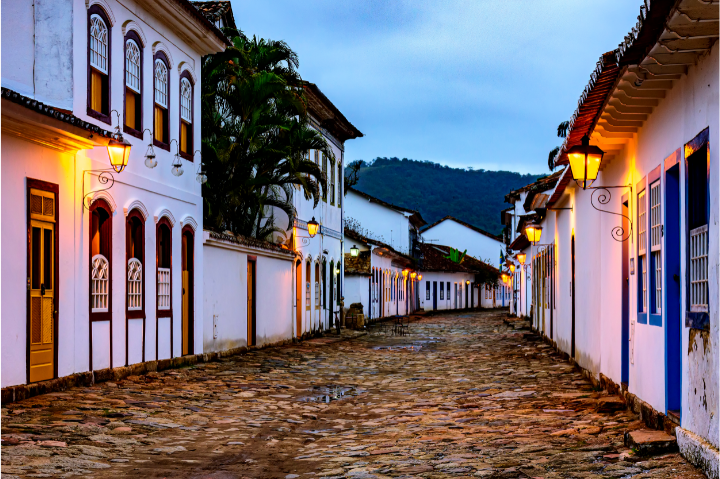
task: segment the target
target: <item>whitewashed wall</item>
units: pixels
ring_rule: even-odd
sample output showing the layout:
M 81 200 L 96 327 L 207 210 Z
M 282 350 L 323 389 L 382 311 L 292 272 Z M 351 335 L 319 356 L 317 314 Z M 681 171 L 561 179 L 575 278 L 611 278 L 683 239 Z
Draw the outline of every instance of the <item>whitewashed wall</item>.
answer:
M 496 264 L 500 255 L 500 252 L 505 250 L 504 244 L 499 240 L 491 238 L 461 224 L 451 219 L 446 219 L 440 223 L 422 232 L 422 236 L 425 242 L 444 245 L 451 246 L 461 251 L 467 250 L 467 254 L 480 260 L 492 264 Z
M 371 237 L 389 245 L 396 250 L 405 254 L 409 254 L 409 231 L 411 227 L 408 213 L 404 213 L 370 201 L 366 198 L 351 190 L 347 192 L 345 210 L 346 218 L 351 218 L 357 220 L 363 228 L 369 230 Z
M 203 298 L 203 307 L 205 320 L 203 332 L 203 345 L 206 352 L 221 351 L 248 345 L 248 285 L 247 270 L 248 256 L 255 257 L 256 267 L 256 347 L 275 343 L 293 338 L 293 294 L 293 255 L 240 245 L 227 241 L 212 239 L 208 232 L 203 232 L 204 265 L 203 276 L 205 294 Z

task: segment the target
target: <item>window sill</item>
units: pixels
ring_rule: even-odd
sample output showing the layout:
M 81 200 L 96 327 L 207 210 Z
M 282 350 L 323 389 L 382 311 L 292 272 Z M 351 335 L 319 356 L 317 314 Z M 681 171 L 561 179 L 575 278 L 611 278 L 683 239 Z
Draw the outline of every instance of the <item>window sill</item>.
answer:
M 180 157 L 190 162 L 193 162 L 193 157 L 190 153 L 186 153 L 181 151 L 179 153 Z
M 145 313 L 144 310 L 133 310 L 131 311 L 126 311 L 126 318 L 129 319 L 146 319 Z
M 169 151 L 170 151 L 170 146 L 168 143 L 164 143 L 154 138 L 153 139 L 153 145 L 164 150 Z
M 124 125 L 123 128 L 123 132 L 128 134 L 141 140 L 142 140 L 142 132 L 140 131 L 127 126 L 128 125 Z
M 662 327 L 662 315 L 660 314 L 650 314 L 649 317 L 649 325 Z
M 89 107 L 87 109 L 87 115 L 91 117 L 109 125 L 111 125 L 111 119 L 110 115 L 106 115 L 100 112 L 98 112 Z
M 638 312 L 637 317 L 637 322 L 641 324 L 647 324 L 648 322 L 648 315 L 649 314 L 645 313 Z

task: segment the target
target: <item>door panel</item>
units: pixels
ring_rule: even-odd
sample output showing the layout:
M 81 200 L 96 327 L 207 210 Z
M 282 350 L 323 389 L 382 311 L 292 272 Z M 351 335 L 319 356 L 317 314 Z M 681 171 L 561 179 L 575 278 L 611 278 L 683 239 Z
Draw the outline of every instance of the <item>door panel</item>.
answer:
M 28 303 L 29 313 L 29 382 L 48 380 L 54 378 L 55 334 L 55 295 L 54 278 L 56 265 L 55 250 L 55 193 L 30 188 L 30 217 L 29 272 L 28 283 L 29 299 Z

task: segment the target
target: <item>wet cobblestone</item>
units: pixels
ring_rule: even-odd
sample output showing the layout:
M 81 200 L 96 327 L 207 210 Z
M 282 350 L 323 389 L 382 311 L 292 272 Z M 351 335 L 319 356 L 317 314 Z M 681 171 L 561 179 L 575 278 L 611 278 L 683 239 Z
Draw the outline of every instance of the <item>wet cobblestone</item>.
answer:
M 507 478 L 704 478 L 677 453 L 647 458 L 637 457 L 623 445 L 623 433 L 643 426 L 627 411 L 606 412 L 598 406 L 606 394 L 596 390 L 545 344 L 527 333 L 506 328 L 498 311 L 428 317 L 411 325 L 409 336 L 395 337 L 376 328 L 361 338 L 341 342 L 319 339 L 280 348 L 261 350 L 217 362 L 42 396 L 11 404 L 2 410 L 2 477 L 161 477 L 224 478 L 247 477 L 307 478 L 458 477 Z

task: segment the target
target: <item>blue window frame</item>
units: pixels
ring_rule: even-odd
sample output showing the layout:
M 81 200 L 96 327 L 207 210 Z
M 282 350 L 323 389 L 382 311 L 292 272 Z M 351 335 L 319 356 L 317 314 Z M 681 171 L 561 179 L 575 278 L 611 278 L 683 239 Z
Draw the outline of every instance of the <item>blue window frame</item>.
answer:
M 647 324 L 648 317 L 647 316 L 648 309 L 647 304 L 648 297 L 647 292 L 648 281 L 647 280 L 647 269 L 648 264 L 647 257 L 647 228 L 648 224 L 647 213 L 647 202 L 645 184 L 645 179 L 643 179 L 637 197 L 637 218 L 638 232 L 637 255 L 638 259 L 637 280 L 637 312 L 638 310 L 637 322 L 643 324 Z

